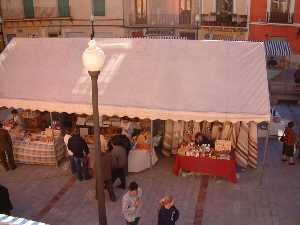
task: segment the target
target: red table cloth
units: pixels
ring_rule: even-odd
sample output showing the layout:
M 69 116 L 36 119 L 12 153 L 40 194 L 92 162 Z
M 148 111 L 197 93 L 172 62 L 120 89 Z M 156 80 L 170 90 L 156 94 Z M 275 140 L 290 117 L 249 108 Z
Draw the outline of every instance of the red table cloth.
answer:
M 182 169 L 188 171 L 204 173 L 209 175 L 223 177 L 227 178 L 227 179 L 233 183 L 237 183 L 236 172 L 236 164 L 235 160 L 223 160 L 207 158 L 200 158 L 185 156 L 178 155 L 177 154 L 175 163 L 173 167 L 173 172 L 178 176 L 181 168 Z

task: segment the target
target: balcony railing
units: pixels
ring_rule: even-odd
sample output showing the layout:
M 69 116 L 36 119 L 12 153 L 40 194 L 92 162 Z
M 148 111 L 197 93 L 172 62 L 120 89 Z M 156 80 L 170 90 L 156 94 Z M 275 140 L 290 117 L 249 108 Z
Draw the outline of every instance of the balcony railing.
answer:
M 202 14 L 201 17 L 201 25 L 204 26 L 221 26 L 240 27 L 246 27 L 247 25 L 247 20 L 248 16 L 247 15 L 227 14 L 219 14 L 214 13 L 210 14 Z
M 284 23 L 288 24 L 293 23 L 293 14 L 287 13 L 275 12 L 271 12 L 267 14 L 267 21 L 270 23 Z
M 58 8 L 56 7 L 34 7 L 34 17 L 30 17 L 30 19 L 41 18 L 48 18 L 65 17 L 69 17 L 70 15 L 70 7 L 67 14 L 66 12 L 64 15 L 61 15 Z M 25 19 L 27 18 L 24 13 L 24 9 L 22 8 L 16 8 L 12 9 L 4 9 L 2 10 L 4 20 L 5 19 L 11 20 L 14 19 Z
M 159 26 L 169 27 L 178 26 L 187 26 L 185 25 L 195 26 L 196 24 L 194 19 L 195 15 L 187 12 L 183 12 L 178 15 L 170 14 L 153 14 L 145 16 L 141 19 L 135 15 L 129 15 L 128 20 L 128 25 L 131 26 L 154 26 L 152 27 Z M 226 26 L 247 27 L 247 15 L 235 15 L 235 14 L 223 16 L 224 15 L 210 14 L 201 14 L 201 26 Z

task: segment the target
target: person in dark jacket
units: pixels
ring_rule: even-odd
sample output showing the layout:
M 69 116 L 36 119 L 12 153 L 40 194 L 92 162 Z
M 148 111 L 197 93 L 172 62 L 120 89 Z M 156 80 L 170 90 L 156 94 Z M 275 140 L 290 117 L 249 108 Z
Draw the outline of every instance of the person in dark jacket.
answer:
M 117 145 L 114 143 L 112 143 L 112 147 L 113 147 L 111 151 L 112 155 L 112 169 L 113 167 L 112 174 L 112 182 L 114 183 L 118 177 L 120 179 L 121 183 L 118 187 L 124 189 L 126 189 L 126 173 L 128 161 L 127 156 L 126 150 L 123 146 Z
M 87 159 L 89 153 L 89 149 L 87 144 L 83 138 L 79 135 L 79 132 L 76 132 L 69 138 L 68 143 L 68 148 L 73 154 L 76 170 L 78 180 L 82 181 L 84 179 L 86 180 L 91 178 L 91 177 L 88 170 Z
M 110 151 L 106 152 L 102 152 L 101 155 L 101 163 L 102 173 L 104 184 L 105 189 L 107 189 L 111 201 L 115 202 L 116 200 L 116 195 L 115 195 L 112 183 L 112 155 Z M 97 187 L 96 189 L 96 200 L 98 195 L 97 191 Z
M 10 135 L 8 131 L 2 128 L 3 126 L 1 122 L 0 125 L 0 159 L 2 163 L 5 170 L 9 170 L 10 169 L 14 170 L 16 167 L 15 161 L 14 159 L 13 152 L 12 141 Z
M 8 189 L 0 184 L 0 214 L 3 214 L 10 215 L 10 212 L 13 208 L 11 201 L 10 201 Z
M 294 74 L 294 78 L 296 83 L 300 83 L 300 65 L 298 65 L 298 67 Z
M 122 129 L 119 129 L 116 135 L 115 135 L 110 139 L 110 143 L 107 145 L 111 146 L 113 142 L 116 146 L 117 145 L 121 146 L 125 148 L 127 152 L 127 156 L 128 155 L 130 150 L 131 150 L 132 146 L 132 144 L 128 137 L 127 136 L 122 134 Z
M 179 218 L 179 212 L 177 208 L 175 207 L 173 198 L 171 197 L 173 196 L 166 196 L 160 200 L 160 208 L 158 218 L 158 225 L 175 225 L 176 222 Z

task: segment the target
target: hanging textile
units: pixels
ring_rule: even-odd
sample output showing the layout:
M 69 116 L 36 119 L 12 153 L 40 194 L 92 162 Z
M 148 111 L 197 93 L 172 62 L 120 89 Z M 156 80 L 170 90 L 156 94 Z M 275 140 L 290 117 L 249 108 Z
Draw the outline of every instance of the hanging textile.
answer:
M 221 140 L 231 140 L 231 138 L 233 130 L 233 124 L 230 122 L 225 122 L 223 125 L 223 127 L 220 137 Z
M 165 123 L 165 133 L 163 145 L 164 150 L 167 151 L 167 154 L 176 154 L 179 147 L 183 140 L 183 138 L 184 122 L 182 121 L 175 122 L 170 120 L 167 120 Z
M 218 122 L 213 122 L 212 125 L 211 136 L 211 140 L 219 140 L 221 136 L 223 126 L 222 123 Z
M 236 162 L 242 167 L 245 168 L 248 166 L 248 138 L 249 128 L 246 122 L 241 122 L 239 131 L 238 135 L 237 144 L 235 151 Z
M 196 134 L 200 132 L 201 132 L 201 130 L 200 123 L 198 122 L 194 122 L 193 132 L 193 136 L 194 138 Z
M 211 123 L 207 121 L 203 121 L 202 123 L 201 121 L 201 133 L 206 136 L 206 137 L 210 139 L 211 135 Z
M 172 146 L 173 133 L 173 129 L 174 125 L 173 126 L 173 121 L 169 120 L 168 120 L 166 121 L 165 122 L 165 131 L 163 145 L 164 150 L 169 151 L 167 152 L 171 152 Z
M 257 123 L 253 122 L 250 122 L 249 125 L 248 143 L 249 148 L 248 149 L 248 161 L 249 167 L 253 168 L 257 168 L 258 153 L 257 138 Z
M 183 121 L 177 121 L 179 122 L 174 122 L 173 132 L 172 149 L 172 154 L 176 154 L 178 150 L 178 149 L 183 141 L 184 123 Z

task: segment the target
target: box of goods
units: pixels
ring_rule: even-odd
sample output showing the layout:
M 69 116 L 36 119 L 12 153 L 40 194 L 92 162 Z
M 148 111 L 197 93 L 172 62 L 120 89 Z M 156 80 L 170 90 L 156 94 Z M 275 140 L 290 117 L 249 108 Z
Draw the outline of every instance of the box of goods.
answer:
M 216 140 L 215 143 L 215 151 L 218 152 L 230 152 L 231 150 L 231 141 L 225 140 Z

